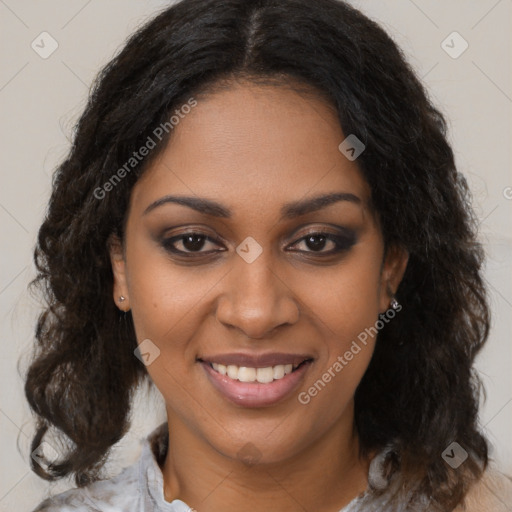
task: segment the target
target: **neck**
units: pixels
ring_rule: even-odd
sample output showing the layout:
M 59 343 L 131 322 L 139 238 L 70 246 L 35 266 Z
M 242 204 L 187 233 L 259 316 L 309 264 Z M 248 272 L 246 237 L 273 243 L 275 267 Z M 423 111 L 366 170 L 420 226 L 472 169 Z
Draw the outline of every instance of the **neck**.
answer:
M 359 445 L 358 438 L 353 428 L 353 413 L 349 422 L 338 423 L 314 443 L 285 460 L 273 463 L 248 465 L 239 460 L 222 455 L 203 439 L 198 437 L 174 417 L 169 424 L 169 449 L 162 469 L 164 480 L 164 495 L 166 500 L 180 499 L 199 512 L 235 512 L 247 508 L 247 501 L 250 500 L 252 512 L 275 510 L 282 512 L 297 512 L 307 510 L 319 512 L 337 512 L 367 488 L 369 460 L 361 460 L 358 455 Z

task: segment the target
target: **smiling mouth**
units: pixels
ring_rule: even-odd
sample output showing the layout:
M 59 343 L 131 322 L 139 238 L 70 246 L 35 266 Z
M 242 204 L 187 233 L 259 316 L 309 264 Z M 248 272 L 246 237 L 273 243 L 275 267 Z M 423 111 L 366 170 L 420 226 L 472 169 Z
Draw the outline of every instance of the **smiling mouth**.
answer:
M 212 385 L 224 398 L 238 406 L 250 408 L 267 407 L 278 404 L 290 396 L 306 377 L 308 371 L 314 362 L 314 358 L 309 354 L 277 353 L 252 354 L 242 353 L 225 353 L 199 357 L 195 360 L 203 367 L 207 378 Z
M 278 365 L 257 368 L 244 366 L 239 366 L 231 364 L 227 365 L 223 364 L 204 361 L 203 362 L 209 365 L 215 372 L 232 380 L 247 383 L 253 383 L 268 384 L 282 379 L 287 375 L 294 372 L 304 365 L 312 361 L 312 359 L 306 359 L 299 363 L 278 364 Z

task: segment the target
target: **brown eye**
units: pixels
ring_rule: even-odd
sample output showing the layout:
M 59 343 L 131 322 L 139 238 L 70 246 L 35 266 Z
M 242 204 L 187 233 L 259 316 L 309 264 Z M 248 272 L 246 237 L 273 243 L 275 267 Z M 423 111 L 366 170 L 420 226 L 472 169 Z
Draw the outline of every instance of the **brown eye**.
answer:
M 357 242 L 355 233 L 348 230 L 346 235 L 341 235 L 324 232 L 318 232 L 310 233 L 300 239 L 293 244 L 292 247 L 298 248 L 298 252 L 309 253 L 317 253 L 320 255 L 329 255 L 339 253 L 347 250 Z
M 313 251 L 320 251 L 325 248 L 326 243 L 328 239 L 325 235 L 308 235 L 308 236 L 304 238 L 307 247 Z
M 215 248 L 219 246 L 216 242 L 207 235 L 202 233 L 194 232 L 189 232 L 168 238 L 162 241 L 162 244 L 166 250 L 172 253 L 184 255 L 196 253 L 198 254 L 214 252 Z M 206 250 L 202 250 L 206 245 L 208 248 L 208 243 L 212 246 Z
M 186 250 L 191 251 L 199 251 L 204 245 L 206 240 L 206 236 L 195 234 L 191 234 L 189 235 L 184 235 L 182 238 L 182 243 Z

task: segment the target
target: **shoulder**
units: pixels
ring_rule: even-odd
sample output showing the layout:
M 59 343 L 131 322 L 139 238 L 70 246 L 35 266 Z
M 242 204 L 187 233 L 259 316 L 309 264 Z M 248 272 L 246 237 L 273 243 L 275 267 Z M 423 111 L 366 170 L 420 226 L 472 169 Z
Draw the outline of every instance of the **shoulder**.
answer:
M 124 512 L 138 510 L 137 506 L 139 495 L 138 463 L 123 470 L 119 475 L 109 479 L 96 481 L 85 487 L 71 489 L 46 499 L 39 504 L 32 512 L 105 512 L 113 510 Z
M 162 487 L 160 481 L 156 486 L 158 490 L 154 488 L 158 473 L 158 461 L 162 461 L 165 457 L 168 445 L 168 434 L 167 423 L 165 422 L 151 432 L 142 444 L 138 460 L 115 476 L 109 479 L 99 480 L 84 487 L 71 489 L 42 501 L 32 512 L 133 512 L 141 509 L 140 501 L 145 499 L 148 493 L 158 494 Z
M 504 473 L 493 467 L 489 467 L 485 472 L 481 479 L 473 485 L 466 496 L 464 507 L 458 507 L 455 512 L 510 512 L 510 504 L 512 504 L 512 476 Z

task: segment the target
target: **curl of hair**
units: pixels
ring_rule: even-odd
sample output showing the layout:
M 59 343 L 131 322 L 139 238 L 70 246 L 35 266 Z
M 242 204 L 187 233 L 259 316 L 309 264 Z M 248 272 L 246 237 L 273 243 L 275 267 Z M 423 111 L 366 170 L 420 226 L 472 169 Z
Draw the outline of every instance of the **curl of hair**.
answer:
M 148 376 L 142 363 L 132 354 L 137 345 L 130 315 L 124 316 L 112 303 L 112 274 L 108 251 L 109 235 L 122 236 L 132 186 L 167 142 L 171 130 L 143 160 L 99 200 L 97 191 L 153 136 L 154 129 L 167 121 L 171 112 L 192 97 L 215 87 L 218 83 L 241 79 L 280 84 L 301 83 L 323 96 L 336 108 L 344 134 L 355 134 L 367 147 L 357 161 L 371 189 L 373 205 L 379 219 L 387 250 L 399 245 L 410 253 L 409 263 L 396 297 L 404 308 L 379 334 L 373 358 L 355 395 L 355 419 L 363 455 L 391 446 L 385 465 L 393 493 L 388 506 L 429 496 L 432 510 L 450 510 L 462 501 L 471 484 L 480 477 L 488 462 L 487 442 L 477 429 L 479 380 L 473 369 L 473 360 L 489 334 L 489 311 L 481 273 L 483 251 L 476 239 L 476 223 L 471 210 L 466 182 L 455 166 L 453 153 L 446 139 L 446 123 L 393 41 L 379 26 L 347 4 L 334 0 L 223 0 L 185 0 L 163 11 L 137 31 L 113 60 L 98 74 L 86 108 L 78 123 L 69 155 L 56 171 L 48 211 L 39 232 L 35 258 L 38 274 L 34 284 L 40 287 L 48 303 L 36 326 L 36 352 L 26 377 L 25 394 L 39 422 L 31 448 L 35 449 L 51 425 L 75 443 L 63 459 L 44 470 L 33 462 L 33 469 L 42 477 L 53 480 L 72 473 L 79 487 L 97 479 L 111 447 L 126 434 L 133 389 Z M 442 451 L 455 439 L 471 456 L 456 472 L 441 459 Z

